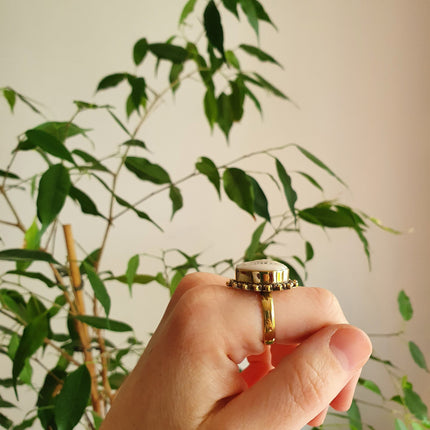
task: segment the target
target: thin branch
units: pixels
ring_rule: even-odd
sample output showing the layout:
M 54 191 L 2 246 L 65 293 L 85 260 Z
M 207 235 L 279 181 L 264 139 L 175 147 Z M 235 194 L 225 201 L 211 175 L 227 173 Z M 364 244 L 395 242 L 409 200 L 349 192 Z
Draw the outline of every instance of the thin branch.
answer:
M 65 351 L 61 348 L 56 345 L 50 339 L 46 338 L 44 339 L 44 343 L 50 346 L 62 355 L 65 359 L 71 363 L 76 364 L 74 365 L 79 366 L 82 364 L 75 359 Z
M 0 192 L 4 197 L 6 201 L 6 202 L 14 216 L 16 220 L 16 225 L 21 231 L 25 233 L 27 231 L 26 230 L 18 214 L 8 196 L 3 186 L 0 187 Z
M 132 204 L 133 208 L 137 206 L 156 195 L 165 191 L 169 189 L 172 184 L 175 186 L 180 184 L 196 176 L 202 175 L 201 173 L 195 171 L 172 183 L 160 188 L 148 194 Z M 272 152 L 284 149 L 295 144 L 290 143 L 284 145 L 263 150 L 255 151 L 237 158 L 223 165 L 217 167 L 217 169 L 221 169 L 226 168 L 236 163 L 248 158 L 258 155 Z M 125 208 L 113 216 L 112 220 L 114 220 L 126 213 L 126 212 L 131 209 Z
M 404 332 L 402 329 L 401 331 L 390 333 L 368 333 L 368 336 L 371 337 L 398 337 L 404 334 Z
M 0 224 L 8 225 L 9 226 L 16 227 L 20 228 L 19 224 L 3 220 L 0 220 Z

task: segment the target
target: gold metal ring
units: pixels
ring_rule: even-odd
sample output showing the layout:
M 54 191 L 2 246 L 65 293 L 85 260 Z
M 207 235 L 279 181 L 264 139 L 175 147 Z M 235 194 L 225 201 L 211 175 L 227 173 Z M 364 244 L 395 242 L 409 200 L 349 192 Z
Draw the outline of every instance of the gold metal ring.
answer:
M 294 288 L 298 286 L 298 281 L 289 279 L 289 271 L 288 267 L 281 263 L 268 259 L 245 262 L 237 265 L 235 270 L 236 274 L 235 279 L 231 279 L 226 283 L 229 287 L 246 291 L 256 292 L 260 294 L 263 314 L 263 343 L 269 346 L 275 342 L 275 317 L 273 299 L 271 291 L 281 291 Z

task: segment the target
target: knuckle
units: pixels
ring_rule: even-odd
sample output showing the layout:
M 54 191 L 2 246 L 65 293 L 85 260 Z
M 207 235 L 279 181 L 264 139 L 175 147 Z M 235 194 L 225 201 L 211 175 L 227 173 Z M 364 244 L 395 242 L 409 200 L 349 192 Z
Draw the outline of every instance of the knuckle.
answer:
M 204 274 L 203 274 L 199 272 L 194 272 L 196 273 L 190 273 L 184 276 L 176 288 L 175 293 L 181 295 L 185 293 L 189 290 L 201 284 L 202 284 L 203 280 Z
M 312 288 L 311 290 L 314 297 L 313 298 L 319 307 L 324 310 L 325 313 L 330 322 L 340 323 L 341 322 L 347 322 L 339 302 L 335 295 L 326 289 L 320 288 Z
M 183 293 L 174 310 L 171 321 L 171 326 L 177 336 L 181 341 L 186 342 L 192 338 L 197 338 L 202 339 L 207 331 L 208 325 L 212 323 L 213 315 L 217 305 L 213 304 L 217 301 L 215 289 L 208 286 L 204 288 L 189 288 Z

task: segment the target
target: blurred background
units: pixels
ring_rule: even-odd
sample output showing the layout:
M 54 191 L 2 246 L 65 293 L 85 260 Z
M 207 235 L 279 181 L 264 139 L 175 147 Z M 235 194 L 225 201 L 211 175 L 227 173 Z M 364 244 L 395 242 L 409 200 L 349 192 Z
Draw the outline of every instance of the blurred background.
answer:
M 416 341 L 429 360 L 430 258 L 429 192 L 430 166 L 430 1 L 422 0 L 340 1 L 266 1 L 265 8 L 279 29 L 262 24 L 259 43 L 247 25 L 237 26 L 234 19 L 225 12 L 223 22 L 228 49 L 242 42 L 258 45 L 277 59 L 284 69 L 261 65 L 262 74 L 295 101 L 290 103 L 262 94 L 263 117 L 248 103 L 242 123 L 232 129 L 228 145 L 219 129 L 211 133 L 202 111 L 202 87 L 191 80 L 172 98 L 170 94 L 144 125 L 140 135 L 155 157 L 176 179 L 192 171 L 196 159 L 203 154 L 222 164 L 246 153 L 292 142 L 300 144 L 322 159 L 349 185 L 347 189 L 314 167 L 292 148 L 276 153 L 288 170 L 308 170 L 324 185 L 326 198 L 340 198 L 348 204 L 382 220 L 384 224 L 401 231 L 403 235 L 392 235 L 374 227 L 369 231 L 372 265 L 371 272 L 358 238 L 342 230 L 325 233 L 317 227 L 305 229 L 306 238 L 314 244 L 315 258 L 310 264 L 307 285 L 326 287 L 335 293 L 351 322 L 372 334 L 397 332 L 403 327 L 397 308 L 397 293 L 403 288 L 411 298 L 415 313 L 403 339 Z M 151 42 L 164 41 L 177 31 L 178 18 L 185 2 L 168 0 L 124 0 L 120 3 L 97 0 L 66 2 L 39 0 L 27 3 L 0 0 L 0 86 L 9 86 L 40 103 L 49 120 L 67 121 L 74 112 L 73 100 L 113 104 L 122 118 L 125 93 L 118 89 L 95 96 L 95 88 L 102 77 L 115 72 L 133 71 L 132 46 L 144 35 Z M 191 181 L 183 187 L 184 207 L 170 223 L 170 203 L 164 198 L 152 199 L 147 211 L 163 225 L 165 235 L 131 215 L 119 218 L 109 242 L 110 248 L 103 261 L 103 268 L 124 274 L 127 262 L 124 257 L 143 252 L 159 255 L 161 248 L 180 248 L 189 254 L 202 253 L 201 259 L 209 263 L 227 257 L 238 258 L 249 243 L 251 233 L 259 224 L 225 200 L 221 204 L 209 185 L 202 190 L 202 181 Z M 169 298 L 169 292 L 158 285 L 136 286 L 131 300 L 125 285 L 110 293 L 115 297 L 111 317 L 124 318 L 136 329 L 137 336 L 146 341 L 157 325 Z M 430 404 L 430 378 L 412 362 L 405 340 L 374 337 L 375 354 L 396 362 L 407 373 L 426 404 Z M 41 119 L 20 103 L 12 116 L 4 99 L 0 104 L 0 168 L 4 168 L 20 133 L 38 124 Z M 107 154 L 125 138 L 120 129 L 96 111 L 77 121 L 81 127 L 95 129 L 89 133 L 101 155 Z M 72 223 L 78 241 L 88 251 L 94 249 L 103 230 L 94 222 L 76 225 L 72 208 L 61 220 Z M 297 175 L 292 182 L 299 195 L 298 207 L 302 208 L 316 201 L 316 191 Z M 286 256 L 302 252 L 297 238 L 287 236 L 279 249 Z M 389 386 L 391 380 L 374 364 L 367 366 L 366 376 Z M 20 238 L 1 225 L 1 237 L 7 246 Z M 389 428 L 385 416 L 377 409 L 371 411 L 380 429 Z M 257 157 L 243 165 L 249 170 L 268 162 Z M 157 263 L 147 259 L 140 271 L 152 274 Z M 137 197 L 143 190 L 129 189 L 126 177 L 119 187 Z M 284 208 L 285 203 L 274 196 L 272 210 Z M 25 200 L 15 202 L 25 212 Z M 23 157 L 21 169 L 31 168 Z M 26 221 L 31 223 L 35 213 L 29 213 Z M 205 2 L 195 9 L 200 15 Z M 152 66 L 144 72 L 153 75 Z

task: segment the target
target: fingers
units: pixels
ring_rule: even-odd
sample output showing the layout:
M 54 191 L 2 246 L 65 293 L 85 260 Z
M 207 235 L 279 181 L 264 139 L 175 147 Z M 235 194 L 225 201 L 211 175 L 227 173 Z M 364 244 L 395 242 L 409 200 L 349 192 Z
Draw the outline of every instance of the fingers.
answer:
M 244 379 L 248 387 L 252 386 L 268 373 L 273 367 L 271 361 L 271 346 L 266 346 L 263 353 L 258 355 L 255 355 L 247 357 L 249 364 L 241 373 L 242 378 Z
M 177 330 L 184 331 L 197 329 L 205 333 L 205 337 L 211 341 L 213 347 L 221 345 L 214 345 L 213 339 L 221 337 L 225 350 L 226 355 L 239 364 L 247 356 L 260 354 L 264 351 L 263 340 L 261 300 L 259 294 L 226 288 L 225 283 L 226 279 L 220 276 L 197 273 L 190 276 L 185 277 L 178 287 L 166 312 L 161 325 L 172 324 L 172 319 Z M 322 327 L 335 324 L 346 323 L 346 319 L 335 297 L 327 290 L 308 287 L 273 293 L 276 323 L 276 343 L 281 344 L 297 344 Z M 185 315 L 179 322 L 175 319 L 177 315 Z M 197 327 L 194 321 L 198 321 Z
M 209 428 L 238 429 L 254 429 L 269 428 L 273 430 L 283 429 L 298 430 L 316 417 L 320 420 L 320 414 L 348 382 L 354 377 L 370 356 L 371 346 L 369 339 L 363 332 L 351 326 L 343 325 L 325 327 L 306 340 L 290 354 L 284 358 L 276 368 L 248 390 L 243 392 L 231 401 L 211 419 Z

